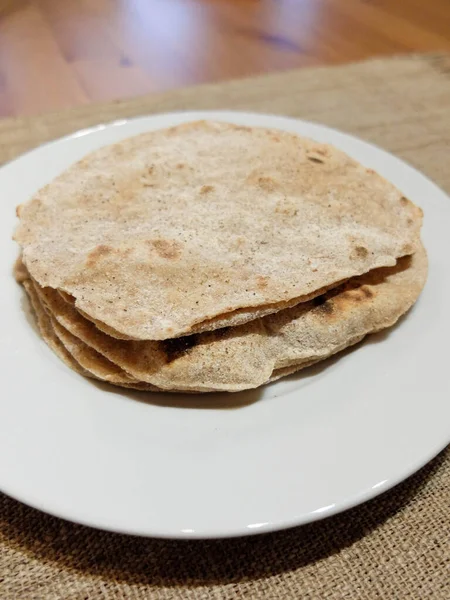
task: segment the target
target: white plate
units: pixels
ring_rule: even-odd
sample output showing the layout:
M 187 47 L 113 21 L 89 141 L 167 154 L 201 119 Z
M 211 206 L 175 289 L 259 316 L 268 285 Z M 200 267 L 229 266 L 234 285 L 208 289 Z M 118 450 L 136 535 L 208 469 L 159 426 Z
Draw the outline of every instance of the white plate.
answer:
M 281 117 L 227 112 L 156 115 L 92 128 L 36 149 L 0 169 L 0 276 L 1 280 L 0 335 L 1 400 L 0 405 L 0 487 L 5 493 L 49 513 L 84 524 L 125 533 L 171 537 L 209 537 L 230 536 L 274 530 L 316 520 L 351 507 L 381 493 L 417 470 L 446 446 L 450 437 L 450 391 L 447 343 L 450 338 L 450 292 L 448 227 L 450 222 L 450 199 L 434 184 L 405 163 L 372 145 L 322 126 Z M 138 133 L 202 117 L 249 125 L 275 127 L 334 144 L 369 167 L 376 169 L 425 210 L 423 237 L 430 259 L 429 281 L 415 308 L 387 336 L 383 334 L 325 365 L 258 390 L 237 395 L 187 396 L 127 393 L 116 388 L 94 384 L 71 372 L 54 356 L 34 330 L 22 289 L 12 279 L 11 267 L 18 250 L 10 238 L 15 224 L 15 206 L 88 151 Z

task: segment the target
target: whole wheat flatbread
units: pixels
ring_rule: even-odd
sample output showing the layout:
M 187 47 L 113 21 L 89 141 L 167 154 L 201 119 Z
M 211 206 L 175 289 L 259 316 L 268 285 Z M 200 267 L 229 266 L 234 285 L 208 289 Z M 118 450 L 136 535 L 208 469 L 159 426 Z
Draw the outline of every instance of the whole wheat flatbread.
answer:
M 139 381 L 92 348 L 88 346 L 74 336 L 57 322 L 54 318 L 50 316 L 51 325 L 58 339 L 81 367 L 99 379 L 105 381 L 116 384 L 134 384 L 139 383 Z
M 117 386 L 142 391 L 165 392 L 150 384 L 139 382 L 128 376 L 113 363 L 89 346 L 73 336 L 53 319 L 41 302 L 25 269 L 21 267 L 20 271 L 16 269 L 16 276 L 19 282 L 23 284 L 30 299 L 41 335 L 48 345 L 65 364 L 77 373 L 88 378 L 111 383 Z M 313 364 L 318 361 L 308 361 L 286 369 L 281 369 L 274 372 L 268 383 Z M 190 390 L 172 389 L 171 393 L 197 393 Z M 119 369 L 120 377 L 116 376 Z M 55 331 L 59 332 L 59 337 Z
M 133 381 L 133 378 L 113 381 L 114 375 L 119 367 L 108 361 L 101 355 L 88 346 L 79 341 L 77 343 L 76 355 L 87 368 L 83 367 L 81 363 L 75 358 L 72 352 L 74 348 L 73 340 L 66 346 L 56 334 L 53 327 L 54 323 L 48 313 L 44 308 L 29 278 L 25 276 L 26 270 L 19 272 L 16 268 L 16 276 L 19 282 L 23 284 L 31 302 L 41 336 L 47 344 L 66 365 L 78 374 L 88 378 L 115 384 L 121 387 L 130 388 L 142 391 L 161 391 L 149 384 Z M 64 337 L 67 343 L 70 335 L 66 330 Z M 81 354 L 80 349 L 84 346 L 85 353 Z M 109 372 L 105 367 L 109 363 Z
M 100 331 L 51 288 L 42 288 L 34 281 L 36 293 L 57 322 L 84 343 L 117 365 L 135 379 L 166 390 L 216 391 L 237 391 L 257 387 L 273 379 L 330 356 L 359 341 L 366 335 L 393 325 L 398 319 L 416 300 L 425 283 L 427 272 L 427 259 L 425 250 L 421 247 L 413 256 L 400 258 L 395 267 L 377 269 L 352 280 L 314 300 L 240 326 L 161 342 L 116 340 Z
M 46 313 L 42 306 L 37 293 L 31 281 L 24 276 L 24 271 L 19 272 L 16 268 L 16 277 L 21 274 L 22 278 L 17 280 L 23 284 L 30 299 L 33 310 L 36 316 L 36 321 L 42 337 L 47 344 L 62 361 L 73 370 L 79 374 L 88 377 L 93 376 L 78 363 L 60 341 L 53 330 L 49 317 Z
M 32 305 L 41 335 L 48 345 L 65 364 L 80 375 L 113 384 L 120 387 L 129 388 L 141 391 L 165 392 L 153 385 L 136 381 L 130 376 L 116 377 L 118 367 L 92 348 L 73 336 L 57 322 L 43 305 L 23 265 L 18 260 L 19 268 L 15 272 L 17 280 L 24 285 Z M 307 360 L 290 367 L 276 369 L 266 383 L 272 382 L 318 362 L 320 360 Z M 198 392 L 186 389 L 170 389 L 171 393 L 196 393 Z M 199 392 L 214 391 L 204 389 Z M 60 336 L 56 334 L 55 330 L 59 330 Z
M 38 285 L 53 288 L 73 297 L 76 308 L 112 336 L 143 340 L 160 340 L 242 323 L 308 300 L 341 281 L 382 266 L 393 266 L 398 257 L 415 252 L 423 213 L 387 181 L 332 147 L 275 130 L 248 128 L 224 123 L 198 122 L 144 134 L 96 151 L 67 170 L 17 210 L 21 220 L 14 236 L 23 249 L 23 260 Z

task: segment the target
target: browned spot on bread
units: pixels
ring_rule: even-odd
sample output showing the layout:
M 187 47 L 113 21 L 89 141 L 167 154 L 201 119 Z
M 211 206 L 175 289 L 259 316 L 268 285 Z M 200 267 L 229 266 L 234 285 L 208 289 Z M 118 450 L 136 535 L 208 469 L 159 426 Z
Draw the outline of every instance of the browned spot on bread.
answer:
M 414 250 L 412 244 L 407 243 L 403 245 L 402 250 L 402 251 L 405 255 L 412 254 Z
M 368 249 L 362 246 L 356 246 L 352 252 L 351 255 L 352 258 L 358 258 L 363 259 L 367 257 L 368 255 Z
M 187 166 L 183 163 L 178 163 L 176 166 L 177 169 L 183 169 Z
M 400 199 L 400 204 L 402 204 L 402 206 L 406 206 L 411 202 L 405 197 L 403 195 Z
M 341 295 L 337 297 L 338 302 L 343 306 L 343 308 L 350 306 L 355 303 L 359 304 L 362 302 L 369 300 L 375 296 L 375 292 L 369 286 L 363 285 L 363 286 L 345 291 Z
M 376 173 L 373 169 L 368 168 L 367 170 L 366 168 L 366 171 L 367 173 L 372 175 Z
M 280 141 L 280 137 L 276 135 L 272 135 L 271 137 L 272 141 L 278 142 Z
M 231 247 L 234 249 L 241 249 L 245 244 L 245 238 L 241 236 L 237 238 L 236 239 L 232 244 Z
M 252 170 L 249 174 L 246 180 L 249 184 L 253 186 L 257 186 L 262 189 L 266 191 L 274 191 L 278 186 L 279 188 L 278 182 L 268 175 L 266 175 L 264 171 L 256 170 Z
M 143 187 L 155 187 L 156 185 L 153 175 L 154 175 L 154 166 L 150 165 L 152 166 L 147 167 L 146 171 L 144 171 L 140 179 L 141 183 L 142 183 Z M 121 195 L 123 198 L 123 192 L 122 190 Z
M 257 287 L 262 290 L 266 288 L 268 284 L 269 278 L 270 277 L 264 276 L 258 276 L 257 279 Z
M 113 248 L 109 246 L 101 244 L 93 249 L 87 256 L 86 265 L 91 266 L 95 265 L 101 258 L 110 254 L 113 252 Z
M 151 240 L 150 243 L 151 245 L 162 258 L 171 259 L 175 259 L 179 257 L 181 253 L 181 245 L 177 242 L 173 240 L 159 239 Z
M 410 218 L 408 218 L 407 221 L 407 225 L 409 226 L 413 225 L 414 221 Z
M 357 290 L 353 290 L 350 295 L 350 297 L 351 301 L 359 303 L 363 302 L 366 298 L 365 294 L 364 293 L 361 289 Z
M 200 190 L 201 195 L 202 194 L 206 194 L 213 191 L 214 190 L 214 186 L 210 185 L 203 185 Z
M 16 208 L 16 216 L 19 217 L 20 217 L 21 209 L 22 209 L 22 205 L 20 203 Z
M 361 289 L 361 291 L 365 297 L 366 298 L 373 298 L 375 295 L 374 291 L 368 286 L 367 285 L 363 285 L 360 289 Z
M 266 176 L 264 176 L 258 178 L 258 186 L 267 191 L 271 191 L 275 190 L 276 186 L 276 182 L 270 177 Z
M 313 156 L 307 156 L 308 160 L 312 162 L 317 163 L 323 164 L 324 162 L 325 161 L 321 159 Z
M 276 213 L 287 216 L 292 217 L 297 215 L 298 211 L 296 204 L 291 200 L 284 199 L 286 200 L 279 201 L 276 206 L 275 211 Z
M 165 340 L 160 343 L 162 349 L 166 356 L 168 364 L 179 358 L 187 354 L 190 349 L 197 345 L 198 337 L 195 333 L 194 335 Z

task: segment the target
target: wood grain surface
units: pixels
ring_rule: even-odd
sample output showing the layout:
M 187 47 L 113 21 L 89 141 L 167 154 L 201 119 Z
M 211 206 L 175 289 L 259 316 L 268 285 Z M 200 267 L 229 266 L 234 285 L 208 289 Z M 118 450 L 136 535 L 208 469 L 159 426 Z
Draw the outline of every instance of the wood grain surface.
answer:
M 450 50 L 450 0 L 289 0 L 0 0 L 0 116 L 27 115 L 95 102 L 131 97 L 197 83 L 208 82 L 306 66 L 341 63 L 377 56 L 410 52 Z

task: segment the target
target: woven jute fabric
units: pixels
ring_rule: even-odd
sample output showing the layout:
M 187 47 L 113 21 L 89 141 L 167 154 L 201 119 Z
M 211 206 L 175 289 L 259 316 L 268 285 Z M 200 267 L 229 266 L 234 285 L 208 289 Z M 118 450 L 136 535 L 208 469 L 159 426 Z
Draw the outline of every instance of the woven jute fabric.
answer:
M 50 517 L 5 496 L 0 496 L 0 599 L 98 600 L 155 599 L 183 598 L 196 600 L 252 598 L 347 599 L 450 599 L 450 451 L 446 450 L 411 478 L 378 498 L 335 517 L 303 527 L 255 537 L 212 541 L 169 541 L 132 537 L 98 531 Z M 330 68 L 310 69 L 188 89 L 129 101 L 84 107 L 61 113 L 0 122 L 0 162 L 4 162 L 37 145 L 83 127 L 135 115 L 176 110 L 226 108 L 283 114 L 325 123 L 375 143 L 409 161 L 450 192 L 450 55 L 405 56 Z

